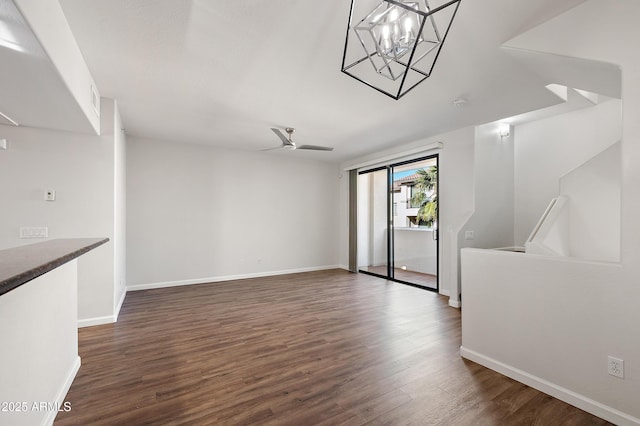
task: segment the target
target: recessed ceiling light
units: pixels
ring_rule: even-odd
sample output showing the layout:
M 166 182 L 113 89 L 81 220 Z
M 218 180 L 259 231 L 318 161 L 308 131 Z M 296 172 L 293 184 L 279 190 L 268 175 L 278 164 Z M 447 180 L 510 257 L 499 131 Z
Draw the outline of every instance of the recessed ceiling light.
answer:
M 460 108 L 464 107 L 467 103 L 468 102 L 467 99 L 461 98 L 462 99 L 457 99 L 453 101 L 452 102 L 453 105 Z

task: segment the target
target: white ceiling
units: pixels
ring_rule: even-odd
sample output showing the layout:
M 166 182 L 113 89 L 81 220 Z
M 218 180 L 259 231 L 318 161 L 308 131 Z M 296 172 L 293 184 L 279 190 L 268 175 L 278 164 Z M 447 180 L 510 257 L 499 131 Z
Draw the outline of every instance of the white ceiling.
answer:
M 7 120 L 0 114 L 0 124 L 9 125 L 16 123 L 23 126 L 40 127 L 87 133 L 94 131 L 78 104 L 28 25 L 12 1 L 0 0 L 0 112 L 9 117 L 12 121 Z
M 526 30 L 578 4 L 584 0 L 463 0 L 432 76 L 398 102 L 371 89 L 340 72 L 350 0 L 303 1 L 299 0 L 238 0 L 226 2 L 201 0 L 60 0 L 67 19 L 102 95 L 118 100 L 127 133 L 132 136 L 196 143 L 243 150 L 258 150 L 276 146 L 280 143 L 269 128 L 291 126 L 297 129 L 294 138 L 298 143 L 334 146 L 334 152 L 272 151 L 273 155 L 294 155 L 330 161 L 342 161 L 401 143 L 413 141 L 467 125 L 488 122 L 557 103 L 559 99 L 544 88 L 548 82 L 542 74 L 499 48 L 502 44 Z M 468 101 L 462 109 L 451 104 L 461 97 Z

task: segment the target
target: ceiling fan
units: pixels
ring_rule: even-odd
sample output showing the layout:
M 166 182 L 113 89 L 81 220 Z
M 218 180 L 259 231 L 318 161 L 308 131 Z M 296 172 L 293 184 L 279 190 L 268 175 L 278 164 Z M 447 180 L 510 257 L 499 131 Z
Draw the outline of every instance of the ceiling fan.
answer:
M 330 151 L 334 149 L 331 147 L 320 146 L 314 145 L 296 145 L 292 140 L 292 135 L 296 129 L 287 127 L 285 130 L 287 134 L 286 136 L 280 129 L 274 128 L 270 128 L 282 141 L 282 145 L 278 147 L 262 150 L 266 151 L 283 148 L 294 150 L 298 149 L 303 150 Z

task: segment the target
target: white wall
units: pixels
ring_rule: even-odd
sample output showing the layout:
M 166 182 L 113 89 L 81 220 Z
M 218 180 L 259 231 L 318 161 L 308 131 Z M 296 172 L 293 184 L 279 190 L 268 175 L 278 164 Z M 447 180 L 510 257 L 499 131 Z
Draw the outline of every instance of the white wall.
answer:
M 619 340 L 633 337 L 616 329 L 614 324 L 626 324 L 629 315 L 628 292 L 620 286 L 610 285 L 623 279 L 620 265 L 577 261 L 565 258 L 555 258 L 488 250 L 462 249 L 464 307 L 462 313 L 463 356 L 485 365 L 618 424 L 633 424 L 622 413 L 638 416 L 637 359 L 626 350 Z M 622 380 L 607 374 L 607 355 L 624 358 L 626 378 Z
M 339 260 L 337 255 L 339 178 L 335 165 L 296 157 L 296 152 L 276 154 L 225 150 L 207 146 L 132 138 L 127 139 L 127 283 L 129 288 L 211 281 L 221 279 L 336 266 Z
M 439 256 L 441 292 L 450 295 L 450 305 L 459 307 L 459 296 L 460 292 L 459 279 L 459 250 L 458 235 L 474 210 L 474 172 L 475 168 L 474 159 L 474 149 L 475 131 L 473 127 L 469 127 L 440 136 L 445 145 L 439 160 L 439 191 L 438 195 L 440 224 L 439 222 L 440 248 Z
M 508 247 L 513 246 L 513 179 L 514 169 L 513 140 L 513 129 L 509 137 L 499 137 L 500 123 L 490 123 L 475 127 L 471 153 L 473 165 L 470 176 L 465 177 L 470 180 L 465 184 L 472 188 L 472 205 L 461 225 L 450 237 L 456 243 L 455 262 L 451 264 L 451 268 L 456 268 L 452 274 L 452 288 L 456 290 L 451 292 L 452 305 L 459 306 L 461 290 L 460 273 L 460 258 L 459 249 L 466 247 L 480 247 L 485 248 Z M 473 240 L 468 240 L 464 237 L 467 231 L 473 231 Z
M 114 306 L 113 310 L 116 320 L 122 303 L 126 294 L 126 138 L 117 103 L 115 103 L 113 132 L 114 148 L 114 241 L 113 249 L 114 251 Z
M 620 173 L 621 159 L 620 143 L 616 143 L 586 163 L 562 178 L 560 182 L 560 194 L 569 198 L 569 249 L 571 256 L 586 259 L 614 262 L 620 261 L 620 221 L 621 189 Z
M 515 244 L 522 247 L 551 200 L 559 194 L 559 179 L 563 176 L 621 139 L 621 100 L 610 100 L 599 105 L 515 126 L 515 141 Z
M 115 252 L 122 242 L 114 232 L 115 214 L 115 160 L 114 127 L 117 110 L 113 101 L 102 99 L 102 136 L 96 136 L 42 129 L 23 127 L 0 126 L 0 134 L 9 141 L 9 149 L 0 151 L 0 218 L 0 248 L 7 248 L 39 241 L 19 239 L 19 228 L 25 226 L 47 226 L 50 238 L 96 237 L 107 237 L 112 240 L 104 246 L 89 253 L 80 260 L 78 271 L 78 317 L 82 324 L 110 322 L 114 315 L 114 283 L 124 277 L 124 263 L 119 260 L 118 279 L 115 275 Z M 51 202 L 43 201 L 46 188 L 56 190 L 56 201 Z M 118 209 L 125 207 L 120 203 Z
M 96 134 L 101 134 L 100 101 L 96 111 L 92 104 L 92 86 L 99 100 L 100 95 L 69 26 L 59 1 L 41 0 L 14 0 L 16 5 L 38 39 L 71 93 L 75 98 L 80 108 L 87 118 Z
M 500 123 L 491 123 L 475 127 L 474 159 L 474 213 L 458 235 L 460 247 L 494 248 L 512 246 L 514 238 L 514 156 L 513 129 L 509 137 L 500 137 L 499 133 Z M 474 236 L 473 240 L 465 240 L 465 231 L 473 231 Z
M 565 399 L 572 400 L 581 395 L 586 396 L 593 412 L 607 411 L 618 424 L 640 424 L 640 407 L 637 402 L 640 391 L 640 341 L 638 335 L 640 291 L 640 220 L 640 121 L 640 58 L 637 54 L 637 46 L 629 41 L 640 39 L 640 28 L 636 22 L 640 12 L 640 3 L 635 0 L 590 0 L 509 42 L 520 48 L 619 64 L 622 69 L 622 182 L 621 265 L 596 265 L 575 261 L 556 266 L 557 259 L 512 254 L 515 269 L 498 266 L 483 255 L 463 266 L 471 280 L 464 276 L 465 308 L 463 315 L 463 346 L 477 354 L 476 359 L 491 357 L 496 362 L 485 364 L 531 378 L 535 375 L 545 380 L 544 387 L 560 386 L 570 390 Z M 625 368 L 624 380 L 607 375 L 607 359 L 609 355 L 623 359 Z M 515 332 L 496 334 L 496 323 L 503 328 L 514 328 Z M 538 332 L 534 335 L 527 333 L 535 326 L 537 317 L 541 319 Z M 529 319 L 528 324 L 512 323 L 513 318 Z M 486 345 L 503 337 L 504 341 L 491 348 Z M 521 353 L 520 348 L 530 348 L 535 355 Z M 555 156 L 548 159 L 551 170 Z M 487 271 L 492 271 L 493 281 L 487 275 Z M 489 295 L 493 296 L 492 303 L 486 302 Z M 538 168 L 548 168 L 545 161 Z M 466 325 L 473 325 L 471 333 Z M 612 143 L 621 138 L 611 138 Z
M 16 5 L 47 53 L 71 93 L 75 98 L 97 135 L 101 133 L 100 126 L 100 102 L 98 102 L 98 111 L 94 109 L 91 100 L 93 86 L 99 100 L 100 95 L 82 55 L 65 17 L 59 2 L 46 0 L 14 0 Z
M 77 337 L 77 261 L 73 260 L 5 294 L 0 297 L 0 334 L 2 338 L 2 345 L 0 349 L 0 365 L 2 377 L 0 384 L 0 402 L 26 403 L 27 412 L 0 411 L 0 424 L 16 426 L 25 425 L 52 424 L 58 410 L 33 409 L 33 402 L 58 403 L 62 407 L 65 396 L 80 366 Z

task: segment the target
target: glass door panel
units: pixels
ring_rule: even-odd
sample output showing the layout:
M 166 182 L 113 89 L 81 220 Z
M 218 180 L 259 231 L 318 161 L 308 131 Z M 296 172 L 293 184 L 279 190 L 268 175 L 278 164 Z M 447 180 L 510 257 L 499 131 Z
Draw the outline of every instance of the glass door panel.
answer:
M 437 288 L 437 157 L 427 159 L 396 165 L 392 169 L 392 183 L 391 187 L 392 201 L 392 238 L 393 242 L 392 259 L 392 279 L 433 289 Z
M 367 272 L 387 277 L 389 272 L 388 262 L 389 254 L 388 226 L 389 222 L 389 203 L 388 190 L 389 174 L 387 168 L 359 174 L 358 181 L 358 269 Z
M 433 290 L 438 290 L 438 230 L 438 157 L 435 156 L 412 161 L 399 163 L 359 173 L 357 193 L 357 248 L 357 266 L 360 271 L 405 283 Z

